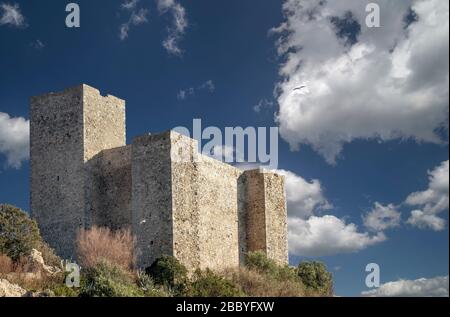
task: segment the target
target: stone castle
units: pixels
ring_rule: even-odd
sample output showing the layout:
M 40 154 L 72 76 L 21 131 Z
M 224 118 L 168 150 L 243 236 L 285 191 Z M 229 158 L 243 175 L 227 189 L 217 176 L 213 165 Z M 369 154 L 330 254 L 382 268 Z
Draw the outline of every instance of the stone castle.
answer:
M 277 174 L 262 170 L 242 171 L 230 165 L 198 153 L 197 141 L 172 131 L 136 137 L 130 145 L 126 145 L 125 114 L 125 102 L 113 96 L 102 96 L 97 89 L 83 85 L 57 92 L 30 98 L 31 157 L 31 213 L 38 223 L 43 238 L 64 258 L 74 258 L 74 244 L 78 230 L 95 225 L 114 229 L 129 228 L 136 237 L 139 250 L 138 265 L 143 268 L 151 265 L 155 259 L 163 255 L 173 255 L 190 269 L 207 267 L 217 270 L 240 265 L 246 252 L 260 250 L 279 263 L 288 263 L 286 204 L 284 178 Z

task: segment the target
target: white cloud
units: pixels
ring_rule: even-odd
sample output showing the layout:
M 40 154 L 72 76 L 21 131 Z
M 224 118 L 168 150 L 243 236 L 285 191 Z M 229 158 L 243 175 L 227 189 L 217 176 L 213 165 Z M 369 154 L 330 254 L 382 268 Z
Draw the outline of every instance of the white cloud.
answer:
M 420 207 L 420 209 L 413 210 L 410 217 L 407 222 L 412 225 L 421 228 L 430 228 L 436 231 L 443 230 L 445 227 L 445 220 L 437 216 L 437 214 L 449 209 L 449 160 L 443 162 L 431 171 L 428 172 L 429 178 L 429 182 L 428 189 L 410 194 L 406 199 L 405 203 L 410 206 Z
M 374 236 L 367 233 L 359 233 L 356 225 L 352 223 L 346 225 L 345 221 L 334 216 L 328 215 L 321 217 L 312 216 L 307 221 L 300 218 L 288 218 L 289 251 L 293 254 L 303 256 L 315 257 L 332 255 L 342 253 L 350 253 L 359 251 L 386 240 L 385 236 L 381 231 Z
M 409 219 L 408 217 L 407 223 L 413 226 L 417 227 L 421 229 L 431 229 L 435 231 L 440 231 L 444 230 L 446 225 L 446 221 L 443 219 L 439 217 L 432 214 L 427 214 L 420 210 L 413 210 Z
M 14 168 L 20 168 L 22 163 L 29 158 L 29 121 L 21 117 L 12 118 L 6 113 L 0 112 L 0 154 L 5 156 L 7 161 L 7 165 Z
M 137 5 L 139 0 L 132 0 L 130 1 L 126 1 L 121 5 L 122 9 L 126 10 L 131 11 L 130 17 L 129 17 L 128 21 L 122 24 L 119 29 L 119 38 L 124 41 L 128 36 L 131 27 L 140 25 L 148 22 L 148 15 L 149 11 L 143 8 L 136 10 Z
M 169 54 L 178 56 L 182 55 L 183 51 L 179 48 L 179 42 L 184 34 L 186 29 L 188 26 L 188 20 L 186 16 L 186 12 L 184 7 L 179 4 L 176 0 L 157 0 L 157 6 L 160 14 L 164 14 L 170 11 L 172 15 L 173 19 L 171 27 L 168 28 L 168 34 L 167 38 L 163 42 L 163 46 Z
M 319 180 L 308 181 L 292 172 L 284 170 L 276 170 L 277 173 L 285 176 L 287 206 L 288 216 L 288 228 L 289 250 L 293 255 L 314 257 L 332 255 L 342 253 L 356 252 L 386 240 L 385 235 L 381 232 L 374 235 L 367 232 L 358 232 L 357 226 L 352 223 L 347 224 L 344 220 L 331 215 L 317 216 L 319 212 L 331 209 L 332 205 L 328 202 L 323 193 L 323 189 Z
M 125 0 L 121 5 L 122 8 L 127 10 L 131 10 L 135 9 L 139 1 L 140 0 Z
M 315 212 L 332 209 L 332 205 L 327 200 L 324 196 L 322 187 L 320 181 L 315 179 L 310 181 L 306 180 L 292 172 L 284 170 L 277 170 L 276 172 L 285 176 L 285 182 L 286 194 L 289 216 L 305 219 L 313 215 Z
M 379 288 L 373 290 L 361 292 L 363 296 L 390 297 L 449 297 L 449 276 L 442 276 L 444 277 L 422 278 L 414 280 L 401 280 L 382 284 Z
M 283 7 L 286 21 L 272 32 L 282 34 L 277 43 L 278 51 L 286 59 L 279 71 L 282 78 L 277 86 L 279 109 L 277 117 L 282 137 L 296 150 L 301 144 L 309 144 L 330 163 L 334 164 L 345 144 L 357 139 L 376 139 L 382 141 L 397 139 L 411 139 L 421 142 L 441 143 L 441 139 L 435 130 L 444 127 L 448 133 L 449 77 L 448 73 L 449 35 L 449 1 L 434 0 L 426 1 L 413 0 L 399 1 L 383 0 L 377 1 L 381 9 L 381 28 L 367 28 L 364 22 L 366 17 L 365 6 L 370 0 L 329 1 L 301 0 L 285 0 Z M 359 23 L 360 32 L 354 45 L 349 45 L 348 39 L 336 35 L 339 31 L 331 17 L 345 17 L 343 21 Z M 419 20 L 406 27 L 405 18 L 411 6 Z M 303 90 L 294 90 L 301 85 L 308 86 Z
M 12 4 L 14 5 L 4 3 L 0 3 L 0 25 L 11 25 L 17 27 L 25 27 L 26 25 L 25 19 L 20 10 L 20 8 L 18 4 Z
M 216 146 L 212 149 L 212 153 L 205 153 L 209 156 L 218 160 L 226 162 L 233 161 L 233 160 L 235 153 L 235 149 L 232 147 L 225 145 L 221 145 L 223 146 Z
M 396 227 L 400 225 L 401 213 L 397 211 L 396 207 L 392 204 L 385 206 L 376 201 L 375 204 L 371 211 L 363 216 L 364 225 L 369 229 L 373 231 L 382 231 L 387 229 Z

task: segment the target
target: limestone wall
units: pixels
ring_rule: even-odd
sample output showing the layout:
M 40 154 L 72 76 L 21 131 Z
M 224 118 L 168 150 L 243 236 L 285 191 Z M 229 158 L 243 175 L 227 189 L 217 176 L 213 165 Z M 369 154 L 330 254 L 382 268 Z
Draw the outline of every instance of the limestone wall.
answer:
M 220 270 L 242 264 L 247 251 L 261 250 L 280 263 L 287 263 L 287 235 L 284 178 L 276 174 L 257 170 L 244 172 L 224 163 L 197 153 L 197 141 L 174 132 L 140 136 L 134 139 L 131 145 L 125 146 L 125 102 L 113 96 L 102 96 L 98 90 L 84 84 L 58 93 L 31 98 L 31 210 L 38 223 L 44 238 L 62 257 L 72 258 L 76 232 L 79 228 L 94 225 L 117 229 L 130 226 L 137 239 L 137 245 L 139 250 L 138 265 L 144 267 L 151 265 L 155 259 L 163 255 L 174 255 L 191 270 L 199 267 Z
M 30 105 L 30 136 L 31 146 L 30 151 L 31 177 L 31 214 L 37 221 L 43 238 L 62 256 L 69 257 L 73 255 L 73 245 L 78 228 L 84 225 L 84 157 L 82 87 L 78 86 L 60 93 L 52 93 L 45 95 L 31 98 Z
M 108 227 L 114 230 L 126 228 L 131 228 L 132 223 L 131 204 L 132 191 L 131 162 L 131 145 L 102 151 L 91 159 L 86 164 L 86 179 L 85 196 L 86 205 L 85 209 L 86 215 L 86 226 L 89 227 L 93 225 L 104 227 Z
M 173 255 L 172 193 L 171 167 L 170 152 L 171 148 L 170 133 L 163 133 L 156 135 L 150 135 L 138 137 L 133 140 L 132 149 L 132 225 L 133 231 L 137 238 L 137 245 L 140 251 L 138 259 L 138 265 L 142 267 L 150 266 L 154 260 L 162 255 Z
M 31 155 L 31 213 L 38 223 L 44 238 L 61 256 L 69 258 L 75 254 L 73 249 L 76 233 L 80 227 L 84 227 L 86 223 L 86 191 L 92 187 L 92 179 L 86 172 L 88 161 L 103 150 L 125 145 L 125 114 L 124 101 L 111 96 L 103 97 L 97 89 L 84 85 L 80 85 L 57 93 L 53 93 L 31 98 L 30 103 Z
M 247 246 L 248 251 L 262 251 L 266 253 L 268 257 L 273 259 L 282 264 L 288 264 L 287 227 L 287 218 L 284 177 L 277 174 L 261 170 L 253 170 L 244 172 L 245 201 Z

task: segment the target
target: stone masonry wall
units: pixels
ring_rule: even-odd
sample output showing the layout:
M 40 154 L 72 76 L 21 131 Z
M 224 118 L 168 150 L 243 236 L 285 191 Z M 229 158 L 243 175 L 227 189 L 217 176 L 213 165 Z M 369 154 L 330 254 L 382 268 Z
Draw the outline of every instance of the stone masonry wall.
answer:
M 287 216 L 286 207 L 284 177 L 277 174 L 261 170 L 252 170 L 244 172 L 245 193 L 246 201 L 245 206 L 246 211 L 247 243 L 248 251 L 256 251 L 261 250 L 265 252 L 269 258 L 276 260 L 279 264 L 288 264 L 287 233 Z
M 138 259 L 138 265 L 142 267 L 149 267 L 160 255 L 173 255 L 172 189 L 170 152 L 171 148 L 170 132 L 154 135 L 148 135 L 135 138 L 132 145 L 132 229 L 137 239 L 137 246 L 140 252 Z
M 97 89 L 84 85 L 80 85 L 57 93 L 52 93 L 30 99 L 31 132 L 31 211 L 38 223 L 44 238 L 61 256 L 69 258 L 74 256 L 74 242 L 78 229 L 86 225 L 86 220 L 92 217 L 86 213 L 87 202 L 86 191 L 92 188 L 92 177 L 85 172 L 89 166 L 88 161 L 103 150 L 125 145 L 125 102 L 113 96 L 107 96 L 103 97 Z
M 114 230 L 119 229 L 131 228 L 132 223 L 131 204 L 132 191 L 131 162 L 131 145 L 102 151 L 87 162 L 86 167 L 87 172 L 86 191 L 86 228 L 93 225 L 110 228 Z
M 209 157 L 201 156 L 201 160 L 199 164 L 199 172 L 198 183 L 199 191 L 200 227 L 201 269 L 209 268 L 219 270 L 239 266 L 239 234 L 238 211 L 238 178 L 241 173 L 241 171 L 227 164 Z
M 281 264 L 287 263 L 287 242 L 286 203 L 284 189 L 284 178 L 276 174 L 257 170 L 244 172 L 232 166 L 198 153 L 197 141 L 172 131 L 154 135 L 146 135 L 135 138 L 131 145 L 125 146 L 125 102 L 113 96 L 102 96 L 97 89 L 82 85 L 60 92 L 31 98 L 31 210 L 38 223 L 44 238 L 61 256 L 68 258 L 73 257 L 75 236 L 79 228 L 94 225 L 118 229 L 130 226 L 137 239 L 138 255 L 138 266 L 149 267 L 160 255 L 173 255 L 192 271 L 197 268 L 220 270 L 237 266 L 243 262 L 246 252 L 261 250 Z
M 84 159 L 82 87 L 78 86 L 64 91 L 31 98 L 30 104 L 31 178 L 31 215 L 37 220 L 43 238 L 61 255 L 68 258 L 73 255 L 73 245 L 77 230 L 84 225 Z

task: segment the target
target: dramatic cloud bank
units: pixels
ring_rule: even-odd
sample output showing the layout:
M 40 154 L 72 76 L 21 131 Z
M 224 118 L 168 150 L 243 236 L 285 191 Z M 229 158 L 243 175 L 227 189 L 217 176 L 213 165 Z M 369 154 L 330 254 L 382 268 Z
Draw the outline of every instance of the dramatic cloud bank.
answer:
M 401 1 L 381 0 L 376 2 L 380 5 L 381 28 L 370 28 L 365 25 L 367 0 L 331 1 L 299 0 L 285 0 L 283 7 L 285 22 L 271 31 L 281 36 L 277 42 L 278 52 L 285 60 L 279 71 L 281 79 L 277 86 L 279 110 L 277 117 L 282 137 L 296 150 L 303 144 L 310 145 L 330 163 L 334 165 L 345 144 L 357 139 L 374 139 L 382 141 L 397 139 L 411 139 L 420 142 L 442 143 L 442 130 L 448 135 L 449 73 L 449 2 L 440 0 L 418 1 L 411 0 Z
M 6 113 L 0 112 L 0 156 L 5 155 L 7 166 L 15 168 L 20 168 L 22 163 L 29 158 L 29 121 L 21 117 L 16 118 L 12 118 Z

